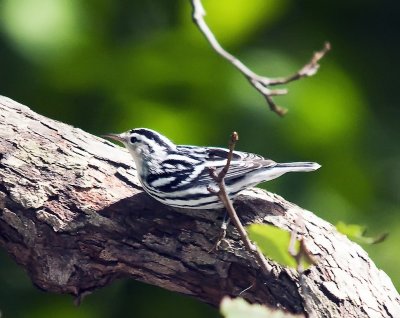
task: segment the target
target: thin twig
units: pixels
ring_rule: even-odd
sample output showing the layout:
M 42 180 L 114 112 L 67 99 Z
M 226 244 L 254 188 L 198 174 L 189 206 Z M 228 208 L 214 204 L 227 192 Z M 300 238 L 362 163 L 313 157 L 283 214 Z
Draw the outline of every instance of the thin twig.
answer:
M 299 71 L 292 75 L 287 77 L 271 78 L 256 74 L 238 59 L 223 48 L 219 43 L 213 33 L 204 20 L 206 13 L 202 4 L 201 0 L 190 0 L 193 8 L 192 17 L 194 22 L 205 37 L 213 49 L 222 57 L 228 61 L 240 71 L 245 76 L 252 86 L 262 94 L 266 100 L 271 110 L 281 116 L 283 116 L 287 111 L 286 109 L 279 106 L 273 101 L 272 96 L 287 94 L 287 89 L 270 89 L 269 86 L 285 84 L 306 77 L 312 76 L 318 71 L 319 65 L 318 63 L 331 48 L 330 44 L 327 41 L 321 51 L 315 52 L 310 62 L 302 67 Z
M 241 297 L 241 295 L 245 293 L 247 291 L 254 287 L 255 283 L 252 283 L 251 285 L 241 291 L 241 292 L 236 296 Z
M 304 272 L 303 261 L 304 260 L 311 264 L 316 264 L 316 261 L 307 247 L 305 243 L 304 237 L 301 236 L 299 240 L 297 237 L 299 230 L 304 233 L 305 227 L 304 222 L 302 216 L 298 216 L 298 217 L 294 225 L 294 229 L 292 230 L 288 250 L 289 254 L 293 257 L 296 262 L 297 266 L 297 270 L 300 275 Z M 296 249 L 296 241 L 298 240 L 300 244 L 298 252 Z
M 310 296 L 309 287 L 307 286 L 307 282 L 305 278 L 304 271 L 307 268 L 304 268 L 304 264 L 311 264 L 316 265 L 317 262 L 314 258 L 311 252 L 306 245 L 303 235 L 300 236 L 300 239 L 297 238 L 298 232 L 305 233 L 305 226 L 303 216 L 299 214 L 295 222 L 293 230 L 291 231 L 291 235 L 288 250 L 289 254 L 293 257 L 296 262 L 297 266 L 297 271 L 299 275 L 298 280 L 299 285 L 300 289 L 300 293 L 305 301 L 303 305 L 305 310 L 308 314 L 309 317 L 316 317 L 315 308 L 309 304 L 308 300 Z M 297 252 L 296 245 L 297 239 L 300 243 L 298 251 Z
M 233 132 L 229 143 L 229 152 L 226 163 L 222 170 L 217 174 L 215 169 L 210 169 L 210 174 L 219 187 L 219 191 L 216 191 L 209 187 L 209 191 L 216 194 L 223 203 L 228 213 L 230 218 L 233 222 L 244 244 L 246 249 L 252 254 L 253 254 L 259 264 L 266 273 L 270 273 L 272 269 L 271 265 L 267 263 L 266 259 L 258 247 L 250 241 L 249 237 L 237 214 L 229 197 L 226 190 L 225 181 L 225 177 L 229 169 L 232 158 L 235 145 L 238 140 L 238 134 L 235 132 Z
M 298 80 L 304 77 L 308 77 L 312 76 L 316 74 L 320 66 L 318 63 L 325 55 L 331 48 L 330 42 L 324 42 L 324 46 L 321 50 L 314 53 L 309 63 L 303 66 L 299 71 L 294 74 L 290 76 L 270 79 L 269 85 L 277 85 L 286 84 L 293 81 Z

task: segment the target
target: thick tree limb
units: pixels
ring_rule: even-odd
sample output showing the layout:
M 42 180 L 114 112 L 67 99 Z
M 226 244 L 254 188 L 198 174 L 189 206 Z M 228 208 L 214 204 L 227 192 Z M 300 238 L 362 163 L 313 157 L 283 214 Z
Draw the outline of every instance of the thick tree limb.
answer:
M 302 233 L 318 265 L 304 272 L 301 279 L 302 293 L 300 293 L 296 271 L 283 268 L 269 261 L 274 270 L 269 274 L 263 273 L 245 250 L 237 233 L 228 228 L 227 238 L 231 246 L 213 253 L 208 253 L 219 231 L 221 212 L 176 210 L 160 204 L 142 192 L 130 157 L 125 150 L 79 129 L 48 119 L 9 99 L 0 97 L 0 243 L 28 273 L 35 285 L 50 292 L 69 293 L 77 296 L 108 284 L 118 277 L 128 277 L 192 296 L 216 306 L 224 295 L 236 296 L 249 286 L 254 286 L 241 294 L 246 299 L 273 307 L 282 307 L 292 312 L 303 313 L 306 308 L 318 317 L 400 317 L 400 298 L 387 275 L 376 267 L 361 248 L 336 231 L 330 224 L 276 195 L 257 189 L 246 192 L 234 203 L 244 223 L 265 222 L 290 230 L 300 213 L 304 221 L 306 233 Z

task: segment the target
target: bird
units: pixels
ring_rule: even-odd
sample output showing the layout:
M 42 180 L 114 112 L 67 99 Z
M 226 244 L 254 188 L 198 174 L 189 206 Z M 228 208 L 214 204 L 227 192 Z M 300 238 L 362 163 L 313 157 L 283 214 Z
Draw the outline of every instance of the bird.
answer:
M 217 183 L 210 173 L 210 169 L 215 169 L 216 174 L 220 172 L 226 164 L 229 153 L 229 149 L 222 148 L 185 145 L 176 145 L 170 139 L 151 129 L 145 128 L 137 128 L 118 134 L 108 134 L 102 136 L 121 142 L 127 149 L 133 158 L 141 185 L 150 196 L 168 206 L 190 209 L 217 209 L 225 207 L 216 193 L 219 189 Z M 322 167 L 316 162 L 300 162 L 278 163 L 257 154 L 238 151 L 233 151 L 230 165 L 224 180 L 227 193 L 230 199 L 234 200 L 241 191 L 259 184 L 276 178 L 288 172 L 307 172 L 316 170 Z

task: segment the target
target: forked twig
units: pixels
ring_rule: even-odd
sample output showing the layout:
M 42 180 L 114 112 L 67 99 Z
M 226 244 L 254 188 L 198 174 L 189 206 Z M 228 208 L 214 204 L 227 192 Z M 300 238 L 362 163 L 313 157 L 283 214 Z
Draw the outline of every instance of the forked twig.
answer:
M 330 44 L 326 42 L 323 49 L 314 53 L 309 63 L 303 66 L 299 71 L 292 75 L 286 77 L 272 78 L 258 75 L 251 70 L 237 58 L 228 52 L 221 46 L 213 33 L 205 21 L 204 18 L 206 14 L 203 6 L 201 0 L 190 0 L 193 8 L 192 17 L 194 22 L 205 37 L 213 49 L 222 57 L 228 61 L 240 71 L 245 76 L 252 86 L 264 96 L 271 110 L 281 116 L 283 116 L 287 111 L 287 109 L 281 107 L 276 104 L 272 98 L 274 96 L 279 95 L 283 95 L 287 93 L 287 89 L 270 89 L 269 86 L 285 84 L 290 82 L 314 75 L 318 71 L 319 65 L 318 63 L 331 48 Z
M 270 264 L 269 265 L 259 248 L 255 244 L 251 242 L 247 233 L 239 218 L 227 193 L 225 183 L 225 177 L 229 169 L 232 158 L 235 145 L 238 140 L 238 134 L 235 132 L 233 132 L 229 144 L 229 152 L 226 163 L 222 170 L 217 174 L 215 169 L 210 169 L 210 174 L 213 179 L 217 184 L 219 188 L 218 192 L 209 187 L 208 189 L 211 193 L 215 193 L 223 203 L 228 213 L 230 218 L 233 222 L 244 244 L 246 249 L 252 254 L 253 254 L 259 264 L 263 270 L 267 273 L 271 272 L 272 268 Z
M 310 264 L 314 265 L 317 263 L 312 254 L 306 246 L 304 238 L 300 236 L 300 239 L 297 239 L 297 235 L 299 231 L 304 232 L 305 226 L 302 217 L 299 215 L 294 225 L 294 229 L 291 231 L 291 235 L 288 250 L 289 254 L 293 257 L 296 262 L 297 266 L 297 270 L 300 275 L 304 272 L 303 261 L 304 259 Z M 298 240 L 300 244 L 298 252 L 296 250 L 296 241 Z

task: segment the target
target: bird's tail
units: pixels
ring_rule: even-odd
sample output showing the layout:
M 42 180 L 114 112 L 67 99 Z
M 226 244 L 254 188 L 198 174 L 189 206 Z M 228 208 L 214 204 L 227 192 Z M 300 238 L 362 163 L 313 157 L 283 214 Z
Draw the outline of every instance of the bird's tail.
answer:
M 234 185 L 242 190 L 247 187 L 256 185 L 263 182 L 269 181 L 281 176 L 286 173 L 291 172 L 307 172 L 316 170 L 321 167 L 318 163 L 310 162 L 294 162 L 292 163 L 282 163 L 270 164 L 261 169 L 254 170 L 250 177 L 244 180 L 245 186 L 243 186 L 243 182 L 238 182 Z
M 307 172 L 314 171 L 320 168 L 322 166 L 317 163 L 313 162 L 295 162 L 291 163 L 279 163 L 274 167 L 278 167 L 283 169 L 287 172 Z

